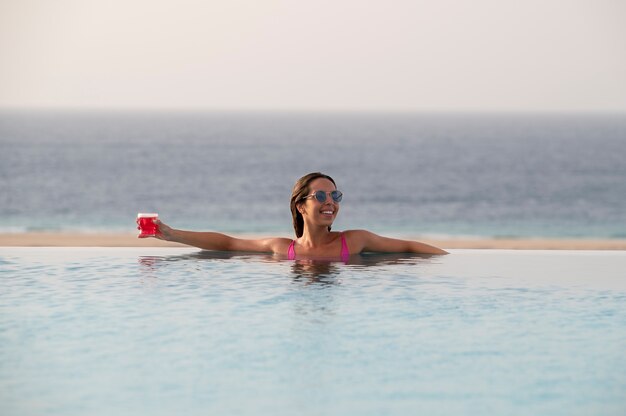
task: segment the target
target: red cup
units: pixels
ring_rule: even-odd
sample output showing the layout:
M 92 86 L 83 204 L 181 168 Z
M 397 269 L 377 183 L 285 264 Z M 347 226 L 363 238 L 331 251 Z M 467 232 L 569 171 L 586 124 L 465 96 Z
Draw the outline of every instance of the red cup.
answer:
M 158 213 L 138 213 L 137 218 L 138 229 L 140 230 L 139 238 L 155 237 L 158 231 L 158 225 L 153 222 L 154 220 L 158 219 Z

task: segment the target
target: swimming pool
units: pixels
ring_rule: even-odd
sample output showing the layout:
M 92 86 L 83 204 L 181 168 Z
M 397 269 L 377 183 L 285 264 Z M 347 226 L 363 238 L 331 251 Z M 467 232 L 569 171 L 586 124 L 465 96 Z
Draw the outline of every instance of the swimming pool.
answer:
M 262 414 L 281 415 L 404 415 L 408 414 L 451 415 L 499 414 L 514 415 L 625 414 L 626 408 L 626 252 L 453 250 L 450 256 L 372 255 L 357 256 L 351 263 L 292 262 L 261 255 L 202 252 L 189 248 L 0 248 L 0 415 Z

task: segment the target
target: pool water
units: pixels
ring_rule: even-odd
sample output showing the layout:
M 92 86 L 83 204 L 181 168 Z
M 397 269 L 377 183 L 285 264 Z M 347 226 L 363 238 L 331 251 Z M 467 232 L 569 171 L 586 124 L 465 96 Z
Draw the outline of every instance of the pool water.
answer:
M 449 256 L 379 255 L 354 256 L 348 264 L 285 260 L 258 254 L 204 252 L 189 248 L 0 248 L 0 415 L 168 415 L 172 414 L 313 415 L 477 415 L 626 415 L 626 252 L 453 250 Z

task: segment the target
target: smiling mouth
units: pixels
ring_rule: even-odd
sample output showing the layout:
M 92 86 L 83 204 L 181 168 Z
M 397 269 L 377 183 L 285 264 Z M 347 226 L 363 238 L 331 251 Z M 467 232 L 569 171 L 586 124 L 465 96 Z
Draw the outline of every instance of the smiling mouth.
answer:
M 333 215 L 334 213 L 334 211 L 330 210 L 325 210 L 321 211 L 322 214 L 327 215 Z

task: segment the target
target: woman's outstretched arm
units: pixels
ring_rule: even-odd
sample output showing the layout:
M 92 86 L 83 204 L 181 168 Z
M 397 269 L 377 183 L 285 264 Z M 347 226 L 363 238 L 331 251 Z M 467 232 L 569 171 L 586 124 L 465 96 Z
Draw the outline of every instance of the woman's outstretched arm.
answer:
M 440 255 L 449 253 L 437 247 L 416 241 L 396 239 L 381 236 L 365 230 L 353 230 L 346 232 L 351 252 L 355 253 L 366 252 L 375 252 L 400 253 L 435 254 Z
M 208 250 L 225 251 L 243 251 L 273 253 L 286 253 L 290 243 L 290 239 L 282 238 L 244 239 L 232 237 L 225 234 L 214 232 L 199 232 L 174 229 L 157 219 L 153 221 L 158 225 L 158 230 L 156 238 L 168 241 L 172 241 Z

